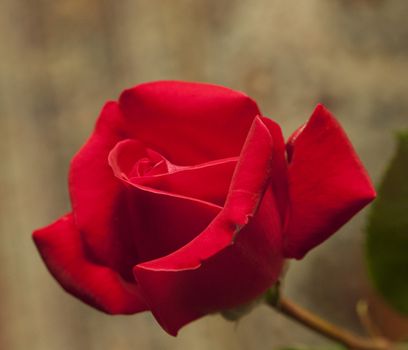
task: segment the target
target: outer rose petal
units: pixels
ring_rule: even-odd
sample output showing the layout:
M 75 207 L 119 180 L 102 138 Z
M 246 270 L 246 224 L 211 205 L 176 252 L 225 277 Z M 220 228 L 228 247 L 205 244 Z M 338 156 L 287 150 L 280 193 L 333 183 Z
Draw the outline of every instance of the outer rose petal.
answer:
M 179 165 L 187 165 L 203 163 L 211 160 L 238 156 L 253 120 L 260 112 L 255 102 L 244 94 L 224 87 L 207 84 L 171 81 L 159 81 L 139 85 L 131 89 L 124 91 L 120 98 L 120 106 L 127 120 L 127 127 L 132 130 L 133 136 L 161 154 L 172 162 Z
M 170 255 L 135 266 L 134 272 L 143 294 L 151 310 L 164 329 L 172 335 L 176 334 L 180 327 L 208 313 L 232 307 L 247 302 L 260 294 L 276 280 L 281 270 L 283 259 L 282 255 L 280 218 L 269 184 L 273 162 L 274 149 L 271 134 L 258 116 L 254 122 L 243 149 L 224 208 L 208 227 L 196 238 L 188 244 Z M 265 200 L 262 200 L 266 189 Z
M 111 266 L 120 265 L 122 260 L 127 260 L 131 258 L 129 250 L 125 239 L 118 241 L 116 234 L 121 227 L 115 219 L 115 212 L 123 213 L 127 207 L 124 198 L 122 183 L 113 175 L 112 170 L 108 163 L 108 154 L 118 141 L 125 137 L 122 116 L 118 104 L 114 102 L 108 102 L 103 108 L 93 133 L 87 142 L 74 157 L 72 161 L 69 176 L 69 186 L 75 222 L 82 236 L 83 241 L 87 248 L 92 253 L 92 257 L 102 264 Z
M 91 261 L 84 251 L 79 232 L 75 226 L 72 215 L 68 214 L 50 225 L 33 233 L 33 237 L 39 251 L 50 272 L 57 280 L 66 291 L 74 295 L 88 304 L 105 312 L 115 314 L 120 313 L 129 314 L 147 310 L 146 304 L 141 297 L 137 286 L 126 282 L 114 271 L 106 267 L 97 264 Z
M 365 170 L 346 135 L 339 124 L 324 106 L 318 105 L 307 124 L 302 128 L 298 129 L 288 142 L 290 202 L 290 214 L 285 236 L 285 257 L 300 259 L 311 249 L 321 243 L 337 230 L 356 213 L 375 198 L 375 191 Z

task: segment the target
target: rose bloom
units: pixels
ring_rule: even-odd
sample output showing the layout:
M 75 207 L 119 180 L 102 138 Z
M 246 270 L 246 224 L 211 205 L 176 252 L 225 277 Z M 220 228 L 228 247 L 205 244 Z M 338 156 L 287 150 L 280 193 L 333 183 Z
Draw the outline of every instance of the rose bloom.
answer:
M 207 314 L 232 308 L 246 303 L 261 295 L 278 280 L 285 258 L 300 259 L 311 249 L 325 240 L 375 197 L 375 192 L 365 171 L 342 128 L 326 108 L 319 104 L 307 123 L 297 130 L 285 144 L 279 125 L 262 115 L 255 102 L 245 94 L 216 85 L 171 81 L 160 81 L 139 85 L 123 92 L 117 102 L 108 102 L 103 108 L 91 137 L 72 160 L 69 177 L 72 211 L 48 226 L 33 232 L 34 240 L 48 269 L 66 291 L 92 306 L 110 314 L 130 314 L 150 310 L 163 328 L 174 336 L 183 325 Z

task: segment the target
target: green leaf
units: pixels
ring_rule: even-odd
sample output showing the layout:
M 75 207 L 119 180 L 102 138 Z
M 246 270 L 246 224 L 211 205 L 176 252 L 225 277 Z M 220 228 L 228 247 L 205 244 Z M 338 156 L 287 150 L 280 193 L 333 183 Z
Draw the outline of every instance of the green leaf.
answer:
M 369 272 L 376 288 L 394 308 L 404 314 L 408 314 L 408 131 L 398 135 L 398 145 L 396 154 L 392 160 L 379 188 L 377 199 L 373 205 L 367 229 L 366 253 L 368 262 Z

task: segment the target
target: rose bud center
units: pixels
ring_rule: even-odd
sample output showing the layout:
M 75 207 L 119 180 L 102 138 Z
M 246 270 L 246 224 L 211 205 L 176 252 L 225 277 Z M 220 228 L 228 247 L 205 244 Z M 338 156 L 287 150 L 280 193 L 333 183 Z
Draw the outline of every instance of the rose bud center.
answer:
M 238 157 L 226 158 L 199 164 L 184 166 L 173 164 L 159 153 L 147 147 L 141 141 L 130 139 L 116 143 L 116 145 L 109 154 L 109 163 L 115 175 L 125 183 L 143 190 L 158 192 L 159 191 L 163 194 L 170 194 L 206 202 L 221 207 L 223 206 L 228 192 L 233 172 L 237 163 Z

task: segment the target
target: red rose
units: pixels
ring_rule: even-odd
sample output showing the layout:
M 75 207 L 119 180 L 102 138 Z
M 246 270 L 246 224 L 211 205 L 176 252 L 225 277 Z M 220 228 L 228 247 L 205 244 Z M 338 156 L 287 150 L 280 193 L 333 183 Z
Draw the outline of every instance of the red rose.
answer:
M 72 161 L 69 179 L 72 211 L 49 226 L 34 232 L 34 240 L 48 268 L 65 290 L 100 310 L 114 314 L 128 314 L 150 310 L 164 329 L 174 336 L 183 325 L 209 313 L 234 307 L 247 302 L 261 294 L 278 279 L 284 258 L 302 258 L 306 252 L 322 242 L 374 198 L 375 193 L 364 169 L 342 129 L 327 109 L 319 104 L 307 123 L 295 133 L 285 145 L 280 128 L 275 122 L 262 116 L 255 102 L 244 94 L 222 87 L 206 84 L 167 81 L 142 84 L 123 92 L 118 102 L 108 102 L 104 107 L 91 137 Z

